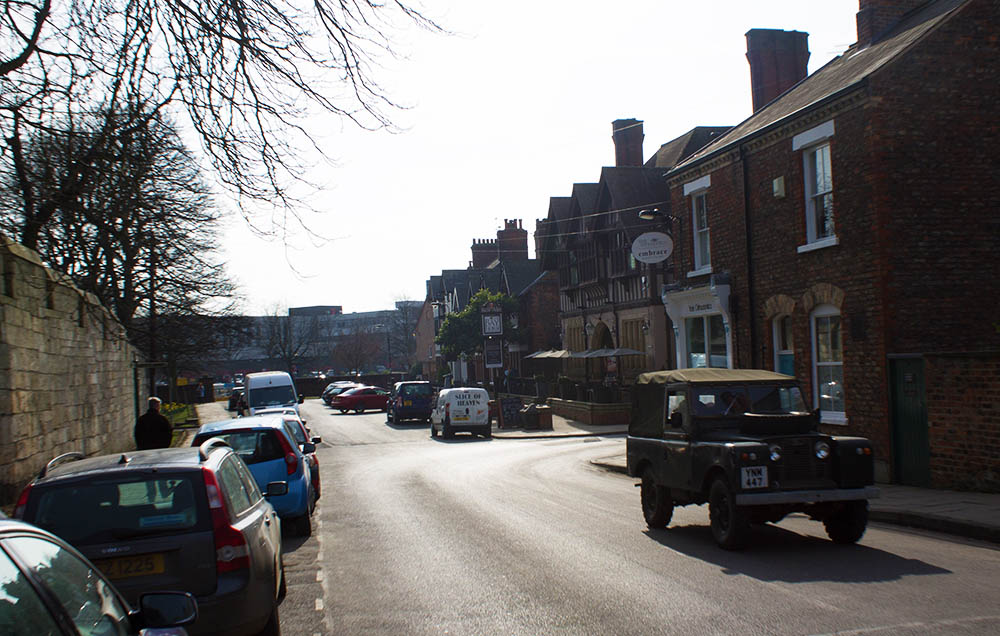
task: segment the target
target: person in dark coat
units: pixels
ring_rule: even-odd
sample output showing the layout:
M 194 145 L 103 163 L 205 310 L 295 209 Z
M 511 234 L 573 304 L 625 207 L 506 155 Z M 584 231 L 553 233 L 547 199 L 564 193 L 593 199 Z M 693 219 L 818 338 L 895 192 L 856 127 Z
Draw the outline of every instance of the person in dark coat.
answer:
M 161 403 L 160 399 L 156 397 L 150 397 L 148 401 L 148 409 L 146 413 L 139 417 L 134 433 L 137 449 L 141 450 L 159 448 L 169 448 L 172 441 L 172 427 L 168 419 L 159 412 Z

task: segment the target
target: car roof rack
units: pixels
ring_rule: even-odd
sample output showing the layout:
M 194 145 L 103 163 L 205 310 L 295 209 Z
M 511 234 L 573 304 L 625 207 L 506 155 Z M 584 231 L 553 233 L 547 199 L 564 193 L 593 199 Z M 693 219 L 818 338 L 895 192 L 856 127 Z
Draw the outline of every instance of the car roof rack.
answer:
M 213 437 L 208 439 L 199 446 L 199 461 L 206 461 L 212 449 L 219 447 L 231 447 L 227 441 L 219 437 Z
M 86 456 L 83 452 L 73 451 L 58 456 L 49 461 L 41 470 L 38 475 L 38 479 L 44 477 L 47 473 L 49 471 L 58 465 L 65 462 L 70 461 L 84 459 Z

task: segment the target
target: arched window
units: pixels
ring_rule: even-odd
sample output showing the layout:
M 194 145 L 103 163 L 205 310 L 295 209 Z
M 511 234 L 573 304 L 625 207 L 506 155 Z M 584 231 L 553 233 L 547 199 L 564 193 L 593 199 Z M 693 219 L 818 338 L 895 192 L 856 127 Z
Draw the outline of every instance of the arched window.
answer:
M 821 418 L 824 423 L 846 423 L 845 394 L 843 380 L 843 346 L 840 310 L 832 305 L 819 305 L 810 314 L 812 348 L 813 404 L 821 409 Z

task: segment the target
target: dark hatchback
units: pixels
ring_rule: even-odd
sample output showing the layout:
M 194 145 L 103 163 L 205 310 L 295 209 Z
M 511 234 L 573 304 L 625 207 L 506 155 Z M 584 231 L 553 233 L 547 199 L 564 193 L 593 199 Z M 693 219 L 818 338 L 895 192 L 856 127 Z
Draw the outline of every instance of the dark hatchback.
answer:
M 429 422 L 431 414 L 435 392 L 430 382 L 424 381 L 406 381 L 395 384 L 389 398 L 387 413 L 387 421 L 397 423 L 407 420 L 417 419 L 425 422 Z
M 7 519 L 0 512 L 0 633 L 5 636 L 88 635 L 100 634 L 158 636 L 175 636 L 183 632 L 175 628 L 193 622 L 197 616 L 196 602 L 189 594 L 178 592 L 155 592 L 142 595 L 137 609 L 132 609 L 110 581 L 75 549 L 51 533 L 26 523 Z
M 77 452 L 55 458 L 20 495 L 14 515 L 46 529 L 70 543 L 101 569 L 132 605 L 144 593 L 160 590 L 186 591 L 196 597 L 200 618 L 187 629 L 192 634 L 236 634 L 278 633 L 278 606 L 284 595 L 280 519 L 261 492 L 243 461 L 222 440 L 214 439 L 198 447 L 149 450 L 85 458 Z M 269 495 L 284 494 L 287 483 L 269 484 Z

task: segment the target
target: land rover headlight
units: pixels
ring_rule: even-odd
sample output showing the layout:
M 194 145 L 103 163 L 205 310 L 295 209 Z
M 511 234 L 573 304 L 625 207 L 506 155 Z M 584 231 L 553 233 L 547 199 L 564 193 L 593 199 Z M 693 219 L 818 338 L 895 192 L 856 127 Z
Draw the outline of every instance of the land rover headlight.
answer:
M 781 448 L 778 444 L 774 444 L 769 446 L 769 457 L 772 462 L 778 462 L 781 458 Z
M 829 443 L 822 441 L 816 443 L 815 448 L 815 454 L 818 459 L 823 460 L 829 457 L 830 453 L 830 448 Z

